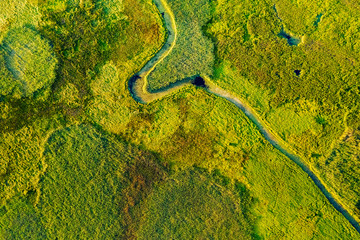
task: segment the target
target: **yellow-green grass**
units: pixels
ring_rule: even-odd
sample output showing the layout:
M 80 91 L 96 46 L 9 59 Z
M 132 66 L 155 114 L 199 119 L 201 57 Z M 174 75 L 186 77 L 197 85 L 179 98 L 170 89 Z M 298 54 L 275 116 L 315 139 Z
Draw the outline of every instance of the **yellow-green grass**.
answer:
M 317 188 L 300 168 L 272 148 L 262 137 L 255 127 L 243 114 L 239 109 L 223 99 L 212 96 L 194 87 L 186 87 L 164 98 L 143 106 L 133 113 L 128 124 L 122 129 L 117 129 L 118 133 L 128 141 L 158 153 L 165 163 L 169 164 L 175 172 L 185 169 L 195 164 L 211 171 L 217 169 L 232 181 L 237 180 L 245 183 L 251 193 L 258 201 L 253 210 L 260 219 L 255 226 L 259 231 L 259 235 L 272 239 L 276 239 L 280 237 L 309 239 L 313 237 L 318 239 L 336 237 L 345 238 L 349 235 L 354 238 L 358 237 L 352 227 L 340 214 L 336 212 Z M 106 123 L 102 127 L 107 128 Z
M 20 195 L 20 198 L 26 198 L 23 209 L 33 209 L 33 205 L 39 207 L 39 200 L 47 201 L 41 195 L 39 180 L 45 170 L 43 154 L 44 146 L 49 134 L 62 127 L 78 123 L 85 120 L 81 108 L 84 108 L 85 98 L 92 98 L 92 93 L 84 91 L 90 83 L 89 79 L 97 75 L 96 67 L 83 60 L 79 61 L 88 49 L 74 48 L 76 56 L 71 56 L 72 50 L 66 49 L 67 47 L 61 39 L 63 32 L 52 32 L 57 28 L 52 20 L 62 17 L 78 21 L 84 28 L 89 26 L 84 21 L 88 16 L 88 12 L 68 6 L 53 12 L 49 8 L 50 1 L 45 2 L 39 1 L 40 9 L 45 16 L 40 29 L 43 38 L 49 37 L 61 62 L 56 83 L 50 91 L 50 98 L 26 99 L 0 102 L 1 138 L 0 145 L 1 165 L 0 180 L 1 218 L 1 226 L 7 225 L 2 230 L 0 238 L 11 236 L 18 238 L 38 238 L 33 227 L 30 222 L 19 227 L 17 223 L 22 215 L 18 218 L 13 216 L 17 211 L 12 203 L 15 195 Z M 152 53 L 156 52 L 163 38 L 160 29 L 161 19 L 151 14 L 151 8 L 155 9 L 151 2 L 133 1 L 123 1 L 127 8 L 122 11 L 129 19 L 123 19 L 119 22 L 112 22 L 106 24 L 118 25 L 121 29 L 114 27 L 115 35 L 110 36 L 114 41 L 93 47 L 94 52 L 104 51 L 104 47 L 111 47 L 114 54 L 110 56 L 105 54 L 93 60 L 101 66 L 112 58 L 117 62 L 121 61 L 122 66 L 117 65 L 118 68 L 123 70 L 119 75 L 127 76 L 138 68 Z M 126 226 L 132 218 L 130 209 L 134 200 L 139 201 L 145 193 L 144 187 L 149 188 L 157 178 L 156 173 L 150 176 L 152 165 L 148 166 L 152 162 L 151 157 L 136 150 L 128 149 L 135 155 L 124 154 L 129 160 L 142 159 L 142 162 L 127 170 L 127 179 L 129 183 L 122 194 L 125 198 L 116 207 L 116 211 L 123 212 L 126 219 L 117 217 L 116 221 L 121 222 L 119 236 L 127 231 L 132 232 Z M 74 32 L 74 39 L 67 39 L 68 43 L 76 42 L 79 35 L 72 27 L 69 20 L 61 30 Z M 50 231 L 49 236 L 55 232 L 61 235 L 66 234 L 61 231 L 65 225 L 59 224 L 56 229 L 47 225 L 43 233 Z M 85 81 L 81 81 L 84 72 L 74 71 L 76 67 L 83 70 L 88 67 L 86 73 L 89 78 Z M 131 184 L 138 186 L 142 184 L 137 178 L 147 180 L 141 191 L 131 186 Z M 126 84 L 117 85 L 122 90 L 120 95 L 127 95 Z M 51 208 L 48 208 L 48 215 L 42 218 L 44 222 L 52 218 Z M 97 39 L 97 35 L 84 35 L 84 39 L 90 36 Z M 102 38 L 107 35 L 102 31 L 98 31 Z M 37 214 L 41 215 L 45 212 L 37 209 Z M 87 190 L 79 185 L 78 187 L 82 192 Z M 90 193 L 89 198 L 97 197 Z M 120 35 L 121 41 L 117 37 L 116 33 Z M 129 101 L 129 105 L 137 105 Z M 34 231 L 26 231 L 32 227 Z M 106 234 L 105 230 L 98 234 Z M 105 53 L 111 50 L 105 48 Z M 35 224 L 40 224 L 37 218 Z M 73 224 L 74 229 L 79 225 Z M 65 77 L 74 74 L 71 78 Z M 70 234 L 76 235 L 78 233 L 74 232 Z M 112 151 L 105 153 L 110 155 Z M 63 13 L 70 9 L 71 11 Z
M 39 22 L 41 18 L 41 14 L 37 6 L 37 0 L 25 1 L 27 0 L 18 0 L 14 1 L 10 0 L 5 0 L 0 2 L 0 43 L 6 34 L 9 29 L 18 27 L 22 27 L 26 25 L 31 25 L 35 27 L 38 27 Z
M 0 148 L 0 206 L 4 205 L 7 201 L 16 195 L 24 196 L 31 192 L 35 192 L 35 195 L 41 194 L 38 190 L 38 184 L 40 176 L 45 169 L 45 167 L 42 156 L 43 146 L 49 134 L 55 129 L 60 127 L 61 118 L 58 116 L 51 118 L 40 118 L 33 122 L 16 130 L 7 131 L 1 133 Z M 6 108 L 6 105 L 1 105 Z
M 0 197 L 2 205 L 8 199 L 19 193 L 24 194 L 37 186 L 37 177 L 43 170 L 41 160 L 41 154 L 44 142 L 50 133 L 61 126 L 66 126 L 79 123 L 87 120 L 83 110 L 86 106 L 88 99 L 92 99 L 92 93 L 86 91 L 88 84 L 90 87 L 92 77 L 97 78 L 97 71 L 92 64 L 80 58 L 87 54 L 87 48 L 79 49 L 76 53 L 79 59 L 71 60 L 65 59 L 64 51 L 69 51 L 64 42 L 70 42 L 81 36 L 75 31 L 79 30 L 79 26 L 88 27 L 83 20 L 89 17 L 88 12 L 78 9 L 73 9 L 69 6 L 74 12 L 67 12 L 66 8 L 58 11 L 52 11 L 48 9 L 50 2 L 39 1 L 39 7 L 44 16 L 42 20 L 41 28 L 42 38 L 50 37 L 56 54 L 60 61 L 55 85 L 45 91 L 37 94 L 36 98 L 12 99 L 0 99 L 0 126 L 1 138 L 0 142 L 1 170 Z M 128 18 L 129 25 L 123 26 L 125 19 L 111 25 L 118 24 L 123 30 L 115 29 L 120 37 L 111 36 L 114 40 L 124 39 L 120 42 L 111 42 L 107 44 L 114 49 L 114 55 L 110 56 L 104 54 L 94 60 L 95 64 L 104 65 L 111 57 L 124 64 L 116 67 L 122 70 L 119 76 L 124 77 L 136 71 L 140 64 L 146 61 L 150 55 L 158 49 L 161 41 L 161 31 L 154 33 L 154 29 L 160 29 L 161 18 L 151 15 L 151 11 L 145 6 L 153 6 L 150 1 L 145 2 L 135 1 L 123 1 L 126 7 L 123 11 Z M 70 20 L 65 21 L 67 25 L 61 30 L 74 31 L 74 39 L 60 39 L 64 33 L 54 32 L 58 25 L 48 20 L 59 17 L 66 17 L 72 21 L 80 21 L 81 25 L 76 25 L 76 30 L 71 27 Z M 113 100 L 117 101 L 119 96 L 128 94 L 125 84 L 117 84 L 120 90 Z M 4 77 L 9 72 L 4 65 L 0 77 Z M 94 52 L 99 52 L 102 45 L 93 46 Z M 130 60 L 132 52 L 136 52 L 136 59 Z M 84 35 L 83 40 L 90 36 L 96 38 L 97 35 Z M 104 32 L 100 32 L 101 38 L 107 37 Z M 20 8 L 22 2 L 18 2 L 15 6 Z M 137 106 L 130 101 L 129 105 Z M 74 70 L 77 68 L 82 69 L 81 71 Z M 40 67 L 49 67 L 46 64 Z
M 1 68 L 10 72 L 12 76 L 2 79 L 0 85 L 1 90 L 0 94 L 3 95 L 13 94 L 19 97 L 26 97 L 30 96 L 39 89 L 51 86 L 55 78 L 57 64 L 57 60 L 50 46 L 48 41 L 44 40 L 35 30 L 27 27 L 20 28 L 11 28 L 1 43 L 1 53 L 4 57 L 4 60 L 0 64 L 5 65 L 7 69 Z M 6 73 L 7 77 L 10 74 Z
M 335 143 L 330 156 L 325 162 L 322 168 L 322 177 L 331 188 L 332 192 L 337 192 L 350 211 L 357 219 L 360 219 L 360 197 L 359 199 L 360 192 L 358 186 L 360 171 L 359 164 L 358 164 L 360 153 L 359 143 L 360 141 L 360 134 L 359 130 L 348 129 L 339 140 Z
M 102 239 L 109 238 L 114 239 L 123 236 L 123 229 L 121 225 L 121 212 L 119 208 L 124 179 L 123 175 L 130 157 L 126 153 L 125 145 L 113 141 L 90 126 L 82 125 L 72 127 L 57 131 L 50 136 L 45 146 L 43 155 L 46 169 L 41 182 L 41 196 L 37 207 L 41 215 L 42 222 L 49 238 L 87 239 L 91 238 Z
M 157 65 L 153 72 L 152 71 L 148 77 L 148 89 L 151 91 L 155 91 L 168 86 L 173 83 L 202 74 L 210 76 L 213 72 L 214 57 L 213 54 L 214 46 L 210 39 L 204 35 L 203 28 L 208 21 L 210 21 L 211 13 L 211 5 L 209 1 L 199 0 L 193 1 L 169 0 L 168 5 L 174 14 L 177 31 L 177 37 L 175 46 L 167 57 Z
M 48 238 L 46 229 L 43 226 L 41 222 L 39 213 L 36 210 L 34 206 L 29 203 L 29 199 L 23 197 L 17 196 L 12 199 L 6 206 L 0 208 L 0 237 L 3 239 L 44 239 Z
M 180 116 L 180 108 L 183 112 L 187 104 L 182 104 L 182 107 L 178 107 L 179 103 L 186 102 L 185 100 L 180 101 L 178 100 L 173 103 L 166 104 L 165 111 L 159 110 L 164 116 L 159 115 L 157 110 L 149 111 L 147 107 L 142 107 L 138 110 L 131 106 L 127 97 L 123 97 L 113 102 L 112 108 L 117 111 L 120 109 L 125 109 L 126 117 L 111 118 L 113 115 L 112 111 L 106 111 L 110 113 L 107 117 L 104 113 L 104 117 L 112 121 L 104 121 L 100 123 L 104 128 L 123 136 L 129 141 L 143 146 L 157 152 L 164 152 L 162 154 L 164 159 L 169 158 L 182 163 L 179 165 L 191 166 L 192 163 L 206 162 L 205 167 L 210 168 L 216 166 L 221 166 L 235 176 L 237 171 L 241 170 L 242 166 L 237 165 L 232 169 L 227 162 L 223 160 L 218 163 L 215 161 L 211 162 L 207 161 L 213 156 L 213 149 L 221 149 L 221 146 L 211 146 L 211 141 L 206 135 L 213 137 L 217 135 L 216 131 L 203 133 L 203 131 L 198 129 L 190 131 L 188 126 L 197 126 L 199 123 L 198 119 L 194 119 L 186 123 Z M 216 157 L 226 156 L 225 159 L 231 159 L 231 156 L 240 156 L 240 162 L 248 157 L 241 151 L 240 155 L 236 150 L 232 150 L 234 143 L 231 143 L 227 149 L 223 149 Z M 108 95 L 105 91 L 98 96 L 106 96 L 102 99 L 108 99 L 108 96 L 115 96 L 115 94 Z M 112 66 L 107 68 L 117 74 L 116 66 Z M 160 129 L 154 123 L 156 120 L 159 124 L 164 123 Z M 206 115 L 203 110 L 198 110 L 201 117 Z M 105 84 L 101 85 L 106 89 L 110 89 L 113 87 L 109 87 Z M 164 100 L 159 100 L 149 105 L 151 106 Z M 125 102 L 129 107 L 120 108 Z M 183 90 L 179 90 L 176 94 L 184 94 Z M 176 127 L 178 123 L 181 123 L 185 126 Z M 110 92 L 119 92 L 116 88 Z M 170 149 L 168 151 L 164 150 L 165 146 Z M 174 140 L 167 143 L 166 139 Z M 111 82 L 108 86 L 115 86 Z M 317 231 L 310 231 L 310 235 Z M 252 138 L 247 138 L 246 143 Z M 209 124 L 203 123 L 203 127 Z M 249 142 L 248 145 L 255 145 Z M 123 85 L 120 80 L 120 86 Z M 189 149 L 187 152 L 183 149 Z M 175 163 L 174 168 L 177 168 Z M 219 140 L 216 142 L 223 142 Z
M 162 25 L 162 21 L 159 14 L 155 14 L 157 10 L 156 6 L 149 0 L 144 3 L 128 0 L 124 2 L 124 13 L 132 23 L 123 30 L 124 38 L 114 51 L 115 53 L 111 60 L 105 63 L 101 68 L 97 77 L 90 82 L 92 95 L 94 96 L 86 113 L 97 123 L 101 125 L 110 132 L 117 133 L 127 125 L 130 120 L 132 113 L 137 111 L 138 105 L 127 97 L 130 95 L 126 84 L 123 80 L 128 78 L 142 67 L 161 47 L 162 43 L 165 39 L 165 31 Z
M 173 179 L 195 164 L 212 172 L 219 172 L 228 187 L 241 182 L 255 202 L 248 210 L 258 221 L 248 221 L 249 228 L 255 229 L 258 236 L 269 239 L 358 239 L 359 235 L 341 215 L 334 210 L 310 179 L 293 163 L 270 146 L 240 110 L 225 100 L 211 95 L 191 85 L 146 106 L 136 103 L 131 97 L 126 86 L 128 78 L 159 50 L 165 35 L 155 6 L 149 1 L 124 1 L 124 15 L 128 17 L 119 22 L 120 27 L 112 30 L 122 33 L 114 36 L 114 41 L 104 39 L 102 44 L 87 45 L 87 40 L 99 37 L 102 32 L 106 37 L 113 32 L 98 31 L 95 35 L 86 21 L 98 17 L 84 10 L 85 5 L 67 13 L 59 11 L 58 15 L 47 18 L 49 28 L 44 27 L 40 32 L 53 41 L 57 56 L 62 61 L 58 85 L 52 87 L 51 108 L 36 108 L 32 99 L 20 106 L 7 102 L 1 102 L 2 132 L 4 138 L 0 143 L 6 154 L 2 161 L 10 168 L 1 168 L 4 192 L 9 200 L 15 195 L 20 194 L 26 203 L 26 213 L 33 219 L 40 218 L 46 229 L 48 236 L 64 235 L 64 228 L 76 237 L 81 226 L 85 237 L 95 233 L 99 237 L 105 234 L 100 225 L 92 224 L 101 222 L 110 227 L 109 234 L 131 237 L 146 229 L 146 225 L 142 225 L 138 209 L 148 212 L 147 205 L 157 193 L 151 194 L 152 190 L 165 189 L 168 183 L 161 184 L 166 175 L 155 163 L 153 155 L 133 148 L 121 154 L 124 144 L 114 138 L 138 145 L 143 149 L 151 150 L 174 175 Z M 25 232 L 28 228 L 36 229 L 29 220 L 29 226 L 23 225 L 24 232 L 16 224 L 16 204 L 0 208 L 1 223 L 11 226 L 4 234 L 16 232 L 28 237 L 30 232 Z M 91 121 L 99 127 L 117 135 L 112 136 L 87 125 L 58 131 L 50 139 L 41 158 L 47 136 L 62 126 Z M 62 216 L 54 207 L 58 206 L 67 217 L 76 212 L 83 213 L 94 220 L 86 222 L 82 216 L 67 219 L 69 226 L 62 222 L 53 226 L 50 219 L 59 222 L 56 216 Z M 71 20 L 88 31 L 82 43 L 76 44 L 80 35 L 77 28 L 72 28 Z M 10 118 L 18 120 L 23 109 L 26 120 L 20 124 L 12 124 Z M 102 192 L 109 188 L 114 189 L 119 187 L 113 199 Z M 56 32 L 57 21 L 64 17 L 66 25 L 61 28 L 61 33 Z M 70 31 L 73 37 L 68 44 L 60 39 Z M 124 158 L 134 163 L 114 169 Z M 215 176 L 207 177 L 208 186 L 214 186 Z M 103 209 L 115 209 L 120 212 L 106 214 Z M 57 196 L 52 186 L 58 186 L 62 194 Z M 259 97 L 255 97 L 267 109 L 267 104 Z M 171 189 L 175 196 L 182 196 L 175 188 Z M 207 194 L 199 191 L 200 198 L 207 199 Z M 39 177 L 44 171 L 43 180 L 39 189 Z M 95 207 L 102 201 L 106 202 L 108 206 Z M 85 203 L 77 192 L 89 198 Z M 99 185 L 86 181 L 92 177 Z M 260 96 L 263 90 L 251 89 Z M 105 179 L 116 179 L 111 183 L 104 183 Z M 62 178 L 69 186 L 59 184 Z M 48 10 L 41 4 L 43 14 Z M 87 151 L 91 147 L 100 151 Z M 32 204 L 37 207 L 35 216 Z M 120 174 L 108 175 L 107 171 Z M 93 50 L 95 55 L 86 55 Z M 117 200 L 118 206 L 111 205 Z M 87 209 L 95 209 L 92 214 Z M 46 170 L 44 162 L 49 164 Z M 69 195 L 65 190 L 73 191 Z M 233 209 L 228 205 L 224 209 Z M 110 223 L 119 223 L 116 227 Z
M 176 174 L 168 179 L 161 185 L 155 188 L 143 204 L 141 210 L 142 221 L 137 235 L 138 239 L 253 239 L 256 235 L 252 225 L 255 219 L 249 211 L 252 203 L 251 197 L 247 195 L 247 191 L 238 184 L 238 190 L 233 186 L 224 186 L 213 180 L 214 176 L 202 172 L 198 170 L 190 169 Z
M 101 239 L 115 239 L 125 237 L 138 219 L 133 219 L 133 213 L 134 204 L 138 204 L 139 200 L 145 197 L 154 184 L 162 180 L 166 175 L 165 168 L 158 165 L 155 156 L 150 153 L 124 143 L 88 124 L 82 124 L 61 129 L 52 133 L 44 144 L 44 148 L 41 157 L 43 170 L 38 178 L 42 180 L 31 188 L 8 200 L 7 204 L 0 208 L 0 237 L 15 239 L 51 239 L 55 238 L 86 239 L 92 238 Z
M 1 73 L 0 86 L 0 95 L 4 96 L 11 95 L 18 98 L 31 96 L 36 91 L 42 88 L 48 87 L 53 83 L 55 76 L 55 70 L 57 62 L 50 45 L 48 41 L 42 38 L 37 29 L 42 16 L 35 1 L 11 1 L 5 0 L 0 3 L 0 69 Z
M 338 2 L 330 1 L 299 1 L 295 3 L 285 0 L 273 1 L 217 1 L 213 20 L 207 31 L 215 36 L 217 62 L 214 81 L 221 87 L 247 100 L 269 124 L 269 126 L 288 142 L 319 174 L 347 209 L 354 213 L 356 200 L 349 197 L 350 188 L 334 188 L 336 180 L 328 177 L 328 172 L 332 172 L 334 167 L 325 163 L 330 158 L 337 141 L 344 134 L 357 128 L 352 125 L 347 127 L 346 116 L 350 113 L 359 108 L 358 100 L 359 45 L 356 40 L 359 33 L 360 22 L 357 16 L 359 9 L 356 3 L 347 1 Z M 289 46 L 286 40 L 278 36 L 282 26 L 289 32 L 302 37 L 302 43 L 297 46 Z M 360 179 L 360 175 L 352 171 L 352 179 Z M 337 175 L 342 179 L 346 178 L 346 171 L 342 171 L 343 176 Z M 300 70 L 299 76 L 293 71 Z M 355 165 L 356 161 L 348 159 Z
M 329 10 L 324 10 L 324 5 L 314 1 L 300 2 L 298 6 L 287 1 L 278 1 L 274 3 L 283 22 L 291 29 L 301 35 L 306 35 L 306 41 L 297 47 L 290 47 L 276 35 L 280 24 L 271 3 L 264 1 L 256 3 L 242 3 L 235 8 L 229 7 L 238 3 L 220 1 L 216 8 L 214 21 L 209 28 L 209 32 L 213 33 L 216 38 L 218 48 L 217 55 L 221 63 L 216 68 L 220 75 L 217 79 L 220 85 L 248 98 L 251 103 L 257 107 L 257 101 L 252 100 L 258 95 L 246 85 L 240 84 L 243 78 L 250 82 L 252 86 L 258 86 L 259 91 L 263 91 L 267 100 L 259 110 L 262 114 L 266 114 L 269 110 L 268 106 L 272 108 L 277 108 L 285 103 L 298 105 L 305 101 L 311 103 L 319 115 L 327 119 L 328 124 L 324 124 L 324 133 L 314 137 L 310 134 L 301 137 L 304 141 L 291 141 L 295 146 L 308 149 L 307 157 L 311 155 L 311 151 L 319 150 L 324 154 L 329 154 L 329 146 L 323 142 L 331 142 L 340 136 L 343 130 L 343 122 L 344 108 L 356 106 L 345 104 L 340 106 L 338 92 L 342 89 L 349 91 L 356 83 L 356 51 L 350 47 L 334 44 L 328 41 L 336 41 L 336 37 L 330 38 L 331 29 L 318 29 L 310 23 L 315 20 L 316 12 L 335 12 L 330 16 L 324 15 L 319 25 L 323 28 L 330 25 L 340 28 L 345 26 L 351 21 L 357 25 L 354 11 L 350 11 L 350 18 L 345 18 L 339 22 L 333 18 L 343 16 L 345 12 L 337 10 L 337 4 L 324 1 L 329 6 Z M 291 9 L 297 9 L 297 13 L 302 12 L 306 13 L 304 18 L 299 18 L 295 21 L 288 16 L 293 16 Z M 298 78 L 293 70 L 300 69 L 302 74 Z M 231 67 L 225 70 L 223 61 Z M 256 16 L 263 10 L 262 15 L 254 20 Z M 316 144 L 321 144 L 318 149 L 313 148 Z M 315 143 L 313 138 L 320 138 Z M 327 65 L 321 65 L 325 61 Z M 243 36 L 247 36 L 244 41 Z M 231 69 L 236 71 L 226 71 Z

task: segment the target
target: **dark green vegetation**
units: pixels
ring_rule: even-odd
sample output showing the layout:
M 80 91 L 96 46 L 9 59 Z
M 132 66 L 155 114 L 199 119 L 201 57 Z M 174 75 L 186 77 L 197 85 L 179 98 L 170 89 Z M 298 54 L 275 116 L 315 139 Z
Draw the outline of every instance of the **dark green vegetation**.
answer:
M 0 21 L 1 42 L 15 29 L 30 29 L 48 43 L 58 60 L 55 83 L 31 96 L 20 99 L 0 98 L 0 239 L 52 239 L 57 238 L 82 239 L 187 238 L 196 237 L 201 238 L 318 239 L 360 239 L 352 227 L 328 202 L 318 189 L 300 169 L 270 145 L 239 109 L 225 100 L 211 95 L 192 85 L 148 105 L 140 105 L 130 97 L 126 84 L 129 78 L 136 72 L 160 49 L 166 35 L 161 18 L 151 0 L 96 1 L 39 0 L 26 2 L 1 1 L 0 14 L 7 17 L 6 24 Z M 307 146 L 292 139 L 304 139 L 311 147 L 326 148 L 327 140 L 343 131 L 335 131 L 340 125 L 336 121 L 342 118 L 349 131 L 336 142 L 322 173 L 331 184 L 340 179 L 333 191 L 346 193 L 357 214 L 360 210 L 356 185 L 359 172 L 356 163 L 358 147 L 358 111 L 356 107 L 359 90 L 356 86 L 338 91 L 336 96 L 341 98 L 340 106 L 347 106 L 346 115 L 335 115 L 337 106 L 329 102 L 335 96 L 322 93 L 328 100 L 300 98 L 296 100 L 280 99 L 276 85 L 284 82 L 273 82 L 274 88 L 256 81 L 250 74 L 267 66 L 270 57 L 258 57 L 282 50 L 292 52 L 303 47 L 307 40 L 297 46 L 289 46 L 286 40 L 278 36 L 283 23 L 286 33 L 303 36 L 323 26 L 327 16 L 326 12 L 315 25 L 317 11 L 307 28 L 295 28 L 283 13 L 293 5 L 276 4 L 282 24 L 274 12 L 273 3 L 233 1 L 217 1 L 211 3 L 200 1 L 168 1 L 178 20 L 180 47 L 158 68 L 158 73 L 167 81 L 175 78 L 164 78 L 171 65 L 165 65 L 178 58 L 183 59 L 182 50 L 191 54 L 189 70 L 177 62 L 179 70 L 172 72 L 177 79 L 201 73 L 212 75 L 213 47 L 203 30 L 216 36 L 216 54 L 215 77 L 218 84 L 228 88 L 247 99 L 271 124 L 286 140 L 298 145 L 298 150 L 310 155 L 314 166 L 326 156 L 320 151 L 307 150 Z M 241 49 L 241 37 L 243 13 L 250 5 L 252 10 L 245 13 L 245 19 L 251 19 L 260 37 L 261 27 L 274 20 L 275 29 L 269 36 L 278 46 L 266 50 L 262 48 L 266 42 L 253 39 L 253 32 L 244 35 L 244 41 L 254 43 Z M 288 73 L 306 86 L 308 69 L 295 65 Z M 248 77 L 238 77 L 242 66 L 248 66 Z M 1 69 L 1 76 L 13 76 L 5 64 Z M 265 65 L 251 68 L 252 60 Z M 211 17 L 214 13 L 211 25 L 204 27 Z M 328 9 L 344 11 L 339 6 Z M 301 70 L 300 76 L 296 76 L 294 70 Z
M 132 210 L 133 204 L 137 203 L 139 196 L 145 195 L 150 186 L 164 178 L 165 170 L 156 163 L 156 158 L 151 154 L 120 142 L 108 135 L 88 125 L 81 125 L 67 128 L 54 132 L 46 142 L 42 156 L 46 171 L 42 174 L 39 186 L 26 192 L 24 197 L 15 197 L 1 209 L 0 218 L 1 233 L 4 238 L 19 239 L 30 237 L 34 239 L 44 238 L 77 239 L 117 239 L 123 237 L 131 219 L 128 217 Z M 134 185 L 141 186 L 139 190 Z
M 47 237 L 46 231 L 41 223 L 39 214 L 37 213 L 35 208 L 29 203 L 28 199 L 21 197 L 14 197 L 7 205 L 0 210 L 0 236 L 4 239 L 46 239 Z
M 359 46 L 358 41 L 360 21 L 358 4 L 354 1 L 303 1 L 296 3 L 289 1 L 281 1 L 216 1 L 214 18 L 207 31 L 216 38 L 216 48 L 217 62 L 215 70 L 215 79 L 219 85 L 243 97 L 268 121 L 270 126 L 298 152 L 311 166 L 317 170 L 335 194 L 337 193 L 344 205 L 353 213 L 357 212 L 355 204 L 360 198 L 352 194 L 360 179 L 360 175 L 352 166 L 357 166 L 359 161 L 354 150 L 349 153 L 352 157 L 340 157 L 348 164 L 342 164 L 342 170 L 336 175 L 341 179 L 348 179 L 350 175 L 352 180 L 346 183 L 349 187 L 336 187 L 338 181 L 331 176 L 337 165 L 328 165 L 337 144 L 346 134 L 356 131 L 356 120 L 349 124 L 346 117 L 351 115 L 353 119 L 358 119 L 359 98 Z M 301 36 L 302 41 L 299 45 L 289 46 L 287 40 L 279 37 L 279 32 L 284 30 L 288 35 Z M 360 215 L 356 214 L 359 220 Z

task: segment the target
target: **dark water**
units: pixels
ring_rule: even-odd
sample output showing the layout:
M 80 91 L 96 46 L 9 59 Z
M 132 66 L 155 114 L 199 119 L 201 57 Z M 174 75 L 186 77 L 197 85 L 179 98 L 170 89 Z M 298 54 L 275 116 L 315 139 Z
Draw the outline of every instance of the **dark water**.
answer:
M 142 78 L 138 75 L 136 74 L 130 78 L 128 82 L 128 89 L 130 93 L 134 100 L 138 101 L 136 102 L 144 103 L 141 99 L 136 93 L 134 87 L 137 80 L 141 79 Z
M 206 88 L 206 86 L 205 81 L 202 77 L 198 76 L 192 81 L 192 84 L 198 87 Z
M 294 70 L 294 73 L 297 75 L 295 76 L 300 76 L 301 74 L 301 70 Z
M 280 17 L 275 4 L 274 6 L 273 4 L 273 8 L 275 12 L 277 17 L 280 21 L 282 25 L 282 28 L 279 34 L 277 35 L 283 38 L 287 39 L 289 45 L 292 46 L 297 46 L 301 41 L 301 39 L 297 37 L 292 36 L 289 34 L 285 32 L 284 28 L 283 21 Z
M 316 19 L 314 23 L 314 26 L 318 26 L 318 25 L 320 22 L 322 18 L 323 14 L 322 12 L 320 15 L 319 13 L 316 17 Z
M 290 46 L 296 46 L 301 43 L 301 39 L 297 37 L 292 36 L 287 33 L 286 33 L 284 29 L 282 29 L 280 33 L 277 35 L 283 38 L 287 39 L 287 41 Z

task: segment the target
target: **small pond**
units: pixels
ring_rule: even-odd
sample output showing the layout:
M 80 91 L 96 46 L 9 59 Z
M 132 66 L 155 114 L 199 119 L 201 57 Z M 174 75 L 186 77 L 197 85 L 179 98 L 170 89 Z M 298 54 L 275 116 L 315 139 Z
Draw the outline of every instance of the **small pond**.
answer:
M 284 29 L 282 28 L 281 32 L 277 35 L 283 38 L 287 39 L 288 44 L 291 46 L 296 46 L 300 44 L 301 42 L 301 38 L 294 36 L 289 35 L 291 34 L 286 33 Z

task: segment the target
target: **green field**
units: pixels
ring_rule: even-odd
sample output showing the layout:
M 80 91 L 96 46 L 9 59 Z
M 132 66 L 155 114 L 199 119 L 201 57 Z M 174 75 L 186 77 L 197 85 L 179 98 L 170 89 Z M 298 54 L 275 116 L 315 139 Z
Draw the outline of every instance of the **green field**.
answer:
M 341 213 L 337 211 L 303 170 L 269 143 L 250 119 L 234 104 L 199 87 L 188 85 L 148 104 L 141 104 L 132 99 L 127 82 L 160 50 L 168 35 L 162 16 L 152 0 L 2 0 L 0 4 L 0 239 L 300 239 L 360 239 L 360 235 Z M 303 159 L 340 203 L 359 221 L 360 217 L 359 165 L 360 113 L 359 59 L 360 5 L 354 0 L 335 1 L 245 0 L 198 0 L 192 1 L 166 0 L 176 20 L 178 36 L 174 49 L 149 75 L 149 90 L 156 92 L 172 84 L 199 75 L 209 77 L 214 83 L 248 103 L 272 130 Z M 293 38 L 300 39 L 300 44 L 291 45 Z
M 354 194 L 355 184 L 360 179 L 360 175 L 352 166 L 357 165 L 356 150 L 351 151 L 352 158 L 341 157 L 338 163 L 344 169 L 336 174 L 339 179 L 349 179 L 349 182 L 342 182 L 350 187 L 339 187 L 337 181 L 331 174 L 338 167 L 328 165 L 338 141 L 342 141 L 344 135 L 357 132 L 357 121 L 348 121 L 347 116 L 358 119 L 359 102 L 357 101 L 359 94 L 359 45 L 356 40 L 360 33 L 357 29 L 360 25 L 358 16 L 359 6 L 355 1 L 302 1 L 295 3 L 288 1 L 217 1 L 213 22 L 209 26 L 208 30 L 216 39 L 218 61 L 215 72 L 215 81 L 220 85 L 247 100 L 280 136 L 295 148 L 311 166 L 315 168 L 334 193 L 338 195 L 350 211 L 359 219 L 358 210 L 355 204 L 360 198 Z M 287 41 L 279 36 L 282 27 L 296 36 L 302 36 L 302 42 L 296 46 L 290 46 Z M 300 70 L 299 77 L 294 71 Z
M 210 39 L 204 35 L 203 27 L 210 21 L 212 7 L 210 2 L 205 0 L 188 1 L 178 0 L 170 0 L 168 3 L 170 8 L 173 12 L 175 17 L 178 34 L 175 47 L 168 56 L 163 61 L 159 63 L 154 71 L 150 73 L 148 78 L 150 91 L 155 91 L 167 87 L 171 83 L 184 80 L 201 74 L 204 75 L 212 75 L 214 62 L 214 57 L 213 53 L 214 49 L 214 45 Z

